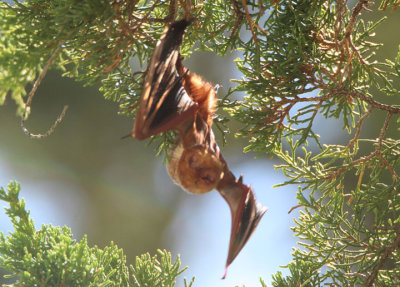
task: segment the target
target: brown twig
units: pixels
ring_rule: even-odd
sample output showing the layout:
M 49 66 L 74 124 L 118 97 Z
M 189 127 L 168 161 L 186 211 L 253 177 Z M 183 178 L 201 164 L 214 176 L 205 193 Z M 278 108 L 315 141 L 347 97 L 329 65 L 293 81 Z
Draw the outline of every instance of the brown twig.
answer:
M 398 233 L 400 233 L 400 224 L 398 223 L 396 223 L 391 226 L 375 226 L 374 229 L 378 231 L 385 231 L 394 230 Z
M 389 257 L 394 251 L 395 249 L 399 248 L 400 240 L 400 234 L 398 233 L 394 241 L 384 249 L 381 256 L 379 260 L 374 267 L 371 272 L 367 279 L 362 286 L 364 287 L 368 287 L 373 286 L 380 270 L 383 266 Z
M 325 69 L 327 68 L 321 67 L 320 70 L 323 75 L 324 73 L 324 75 L 329 77 L 329 78 L 332 82 L 334 84 L 337 86 L 339 86 L 339 84 L 336 80 L 335 78 L 336 74 L 334 75 L 331 74 L 331 72 L 330 74 L 328 70 Z M 320 80 L 322 81 L 322 77 Z
M 186 1 L 180 0 L 181 6 L 183 7 L 184 11 L 184 19 L 188 21 L 192 19 L 193 18 L 192 13 L 192 1 L 190 0 L 184 0 Z
M 177 0 L 172 0 L 170 1 L 169 12 L 165 20 L 167 23 L 170 22 L 174 21 L 175 17 L 176 19 L 178 9 L 177 4 Z
M 49 68 L 61 50 L 61 47 L 63 44 L 62 40 L 58 46 L 49 59 L 44 67 L 42 71 L 34 83 L 32 88 L 29 94 L 27 102 L 25 105 L 23 114 L 21 120 L 21 126 L 25 134 L 32 138 L 38 139 L 39 138 L 43 138 L 48 136 L 53 133 L 55 129 L 64 117 L 68 106 L 64 106 L 63 110 L 59 116 L 47 132 L 43 134 L 34 134 L 30 132 L 25 126 L 25 122 L 27 114 L 27 112 L 30 108 L 32 100 L 38 87 L 45 76 Z
M 393 179 L 397 179 L 399 178 L 395 170 L 394 169 L 387 160 L 383 157 L 382 153 L 378 153 L 378 156 L 381 160 L 384 167 L 387 167 L 392 175 Z
M 245 10 L 246 18 L 249 23 L 250 28 L 254 42 L 257 43 L 258 41 L 257 37 L 254 30 L 254 23 L 249 13 L 248 6 L 247 8 L 246 0 L 242 0 L 242 4 Z
M 261 16 L 265 14 L 265 7 L 264 9 L 263 4 L 261 0 L 258 0 L 258 4 L 259 14 Z
M 235 1 L 237 0 L 230 0 L 232 4 L 234 9 L 234 13 L 236 14 L 236 20 L 233 28 L 231 32 L 230 37 L 231 38 L 235 35 L 238 29 L 241 22 L 242 22 L 243 18 L 244 17 L 242 12 L 239 7 L 237 2 Z
M 393 178 L 398 178 L 397 174 L 394 169 L 384 157 L 383 158 L 382 151 L 382 146 L 383 138 L 387 130 L 392 114 L 393 113 L 388 112 L 388 113 L 383 126 L 380 133 L 379 137 L 378 146 L 377 150 L 379 151 L 377 155 L 381 160 L 384 166 L 388 168 L 391 173 Z
M 338 95 L 338 94 L 347 95 L 357 98 L 366 102 L 375 108 L 389 112 L 392 114 L 400 114 L 400 108 L 385 104 L 379 102 L 374 100 L 373 98 L 366 95 L 362 93 L 356 91 L 341 89 L 333 89 L 328 86 L 324 84 L 319 88 L 324 89 L 328 89 L 331 93 L 327 95 L 322 96 L 310 97 L 300 97 L 296 99 L 297 102 L 301 102 L 316 101 L 326 100 L 334 97 Z
M 376 149 L 367 156 L 362 157 L 349 163 L 350 164 L 345 165 L 337 170 L 329 173 L 329 175 L 324 177 L 324 179 L 331 179 L 336 177 L 340 174 L 345 173 L 346 169 L 355 165 L 366 162 L 377 156 L 380 160 L 381 159 L 383 164 L 387 167 L 392 174 L 394 178 L 397 178 L 397 175 L 394 170 L 391 166 L 387 161 L 387 160 L 383 158 L 381 149 L 384 136 L 387 130 L 390 119 L 392 114 L 389 112 L 386 117 L 385 122 L 382 128 L 381 129 L 378 139 L 378 145 Z
M 363 58 L 358 50 L 354 44 L 353 40 L 352 42 L 352 37 L 350 34 L 349 39 L 349 41 L 348 42 L 353 51 L 356 55 L 361 63 L 364 65 L 369 65 L 369 63 L 365 60 Z
M 136 27 L 128 29 L 130 30 L 130 33 L 134 34 L 136 30 L 138 30 L 144 22 L 146 22 L 150 16 L 150 15 L 155 8 L 158 4 L 161 1 L 159 0 L 155 0 L 152 6 L 150 7 L 148 12 L 141 18 L 140 18 L 135 22 L 136 26 Z M 169 15 L 165 18 L 167 19 Z M 166 19 L 165 21 L 167 21 Z
M 360 0 L 352 10 L 352 13 L 348 25 L 346 26 L 344 36 L 340 44 L 344 44 L 348 47 L 346 48 L 351 47 L 351 49 L 357 56 L 360 62 L 365 65 L 369 64 L 363 59 L 358 50 L 355 46 L 352 40 L 352 36 L 351 36 L 354 29 L 354 26 L 356 22 L 357 18 L 361 12 L 361 11 L 365 9 L 365 6 L 369 4 L 369 0 Z M 353 57 L 349 57 L 351 61 L 351 59 Z
M 321 49 L 324 50 L 334 49 L 339 52 L 338 56 L 339 60 L 334 77 L 338 77 L 341 84 L 345 81 L 345 77 L 351 75 L 353 68 L 353 59 L 355 55 L 362 65 L 370 65 L 362 56 L 353 41 L 352 35 L 357 18 L 361 13 L 362 10 L 369 10 L 365 8 L 370 4 L 367 0 L 360 0 L 352 10 L 349 22 L 345 28 L 343 28 L 343 16 L 348 13 L 346 1 L 340 0 L 342 1 L 337 1 L 336 10 L 336 18 L 334 28 L 334 35 L 332 40 L 325 39 L 325 34 L 318 34 L 317 42 L 321 43 Z M 341 40 L 339 40 L 344 30 L 345 31 Z
M 346 273 L 343 275 L 350 277 L 358 277 L 364 279 L 367 277 L 365 276 L 367 275 L 356 272 L 349 272 L 351 273 Z
M 360 0 L 355 6 L 352 10 L 352 14 L 349 22 L 345 29 L 345 34 L 344 36 L 345 38 L 350 36 L 354 28 L 357 18 L 363 9 L 364 6 L 368 4 L 368 0 Z
M 346 148 L 349 149 L 350 149 L 353 144 L 358 140 L 362 125 L 365 119 L 371 114 L 373 108 L 374 107 L 370 106 L 366 113 L 360 118 L 356 126 L 356 132 L 354 138 L 349 141 L 349 143 Z
M 294 210 L 298 208 L 304 206 L 301 204 L 297 205 L 296 205 L 290 208 L 290 210 L 288 211 L 288 215 L 289 214 Z
M 378 140 L 378 149 L 381 150 L 383 139 L 388 127 L 392 114 L 389 112 L 386 117 L 384 124 L 381 129 Z
M 346 0 L 342 0 L 337 2 L 338 4 L 336 8 L 337 9 L 336 11 L 337 17 L 334 34 L 335 34 L 335 43 L 339 43 L 339 38 L 343 30 L 343 18 L 345 14 L 346 14 L 348 10 L 347 6 L 347 2 Z M 344 75 L 342 72 L 343 68 L 343 64 L 345 61 L 345 56 L 344 47 L 340 45 L 338 45 L 336 49 L 340 51 L 339 60 L 337 67 L 337 70 L 333 77 L 339 77 L 340 86 L 344 81 Z

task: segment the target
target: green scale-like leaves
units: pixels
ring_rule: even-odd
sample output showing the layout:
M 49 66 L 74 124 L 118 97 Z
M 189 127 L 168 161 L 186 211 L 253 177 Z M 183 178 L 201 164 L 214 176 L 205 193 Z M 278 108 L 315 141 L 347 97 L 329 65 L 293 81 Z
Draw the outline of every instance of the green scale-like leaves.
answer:
M 398 244 L 400 240 L 399 163 L 399 139 L 390 131 L 398 129 L 400 110 L 398 100 L 400 76 L 400 50 L 392 60 L 376 56 L 382 46 L 373 38 L 378 26 L 388 17 L 395 17 L 399 0 L 383 0 L 374 5 L 366 1 L 355 1 L 350 8 L 344 1 L 193 1 L 190 14 L 197 19 L 187 30 L 181 49 L 183 56 L 189 57 L 194 48 L 224 56 L 231 51 L 239 52 L 241 57 L 236 60 L 237 68 L 243 75 L 222 99 L 219 106 L 241 124 L 239 132 L 233 132 L 249 141 L 245 151 L 253 151 L 260 155 L 271 154 L 280 160 L 278 167 L 288 179 L 280 185 L 294 184 L 297 188 L 298 207 L 301 211 L 293 229 L 301 247 L 293 250 L 293 261 L 286 265 L 290 274 L 285 277 L 279 271 L 274 277 L 273 286 L 320 286 L 326 283 L 335 286 L 393 286 L 400 284 Z M 20 115 L 27 85 L 33 82 L 57 48 L 62 47 L 51 67 L 62 71 L 64 76 L 72 77 L 88 84 L 100 83 L 100 89 L 106 98 L 119 102 L 123 114 L 133 116 L 138 106 L 146 64 L 165 26 L 165 17 L 171 16 L 170 1 L 91 1 L 31 0 L 0 5 L 0 105 L 8 94 L 18 103 Z M 127 277 L 122 255 L 112 245 L 109 251 L 95 251 L 71 239 L 69 230 L 46 227 L 40 231 L 35 230 L 28 217 L 22 214 L 10 214 L 16 229 L 15 235 L 3 239 L 3 244 L 12 244 L 2 249 L 4 266 L 22 278 L 35 278 L 39 280 L 77 280 L 96 279 L 90 282 L 124 282 Z M 135 284 L 165 282 L 167 287 L 180 272 L 164 252 L 161 260 L 144 254 L 132 270 Z M 348 139 L 329 143 L 316 132 L 316 121 L 321 119 L 339 123 Z M 67 270 L 75 270 L 79 276 L 46 273 L 48 269 L 30 269 L 28 265 L 40 258 L 43 264 L 52 258 L 60 267 L 73 254 L 75 262 Z M 172 135 L 167 133 L 153 138 L 157 143 L 159 153 L 168 150 L 174 142 Z M 218 115 L 214 122 L 217 129 L 226 133 L 226 119 Z M 370 10 L 374 13 L 391 10 L 395 12 L 379 16 L 374 20 L 366 20 Z M 179 0 L 175 19 L 181 19 L 185 12 Z M 385 119 L 372 123 L 367 121 L 381 114 Z M 168 275 L 164 278 L 158 272 L 168 265 Z M 16 199 L 11 204 L 24 204 Z M 229 96 L 239 94 L 235 101 Z M 50 253 L 57 246 L 57 254 Z
M 11 273 L 8 277 L 18 277 L 15 286 L 131 286 L 139 287 L 152 286 L 168 287 L 175 285 L 176 279 L 186 268 L 181 269 L 179 257 L 172 263 L 171 254 L 166 251 L 158 250 L 158 256 L 150 257 L 149 253 L 137 258 L 135 266 L 130 266 L 131 274 L 129 274 L 125 256 L 122 250 L 112 243 L 102 250 L 95 246 L 90 248 L 85 237 L 78 242 L 73 237 L 70 229 L 66 227 L 55 227 L 51 225 L 43 225 L 39 231 L 35 229 L 34 223 L 25 207 L 24 199 L 19 199 L 20 185 L 15 182 L 11 182 L 6 189 L 0 188 L 0 200 L 7 202 L 9 206 L 6 211 L 15 229 L 6 236 L 1 232 L 0 245 L 0 267 L 4 268 Z M 193 279 L 189 286 L 193 283 Z

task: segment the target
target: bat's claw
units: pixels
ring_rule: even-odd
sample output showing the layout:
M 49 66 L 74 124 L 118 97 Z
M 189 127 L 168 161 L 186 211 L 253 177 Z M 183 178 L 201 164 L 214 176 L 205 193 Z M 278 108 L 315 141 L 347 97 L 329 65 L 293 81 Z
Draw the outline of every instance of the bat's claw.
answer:
M 216 84 L 214 87 L 215 93 L 217 94 L 219 89 L 223 86 L 222 85 Z
M 228 267 L 230 266 L 227 265 L 226 264 L 224 273 L 221 279 L 225 279 L 227 275 Z

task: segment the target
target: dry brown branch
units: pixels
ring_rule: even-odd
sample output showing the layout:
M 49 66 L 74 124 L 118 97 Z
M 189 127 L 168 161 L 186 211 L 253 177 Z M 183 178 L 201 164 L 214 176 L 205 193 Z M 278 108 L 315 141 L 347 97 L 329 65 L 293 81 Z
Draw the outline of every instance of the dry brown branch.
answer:
M 320 68 L 321 73 L 328 77 L 329 77 L 329 78 L 332 82 L 334 84 L 338 87 L 339 87 L 339 83 L 337 82 L 335 76 L 337 75 L 333 75 L 323 67 Z M 320 81 L 323 81 L 321 77 Z
M 384 124 L 381 129 L 378 140 L 378 149 L 381 150 L 383 139 L 388 127 L 392 114 L 389 112 L 386 117 Z
M 244 17 L 242 12 L 239 7 L 237 2 L 235 1 L 237 0 L 230 0 L 233 6 L 234 12 L 235 15 L 236 13 L 236 20 L 233 28 L 231 32 L 230 37 L 231 38 L 235 35 L 238 29 L 241 22 L 242 22 L 243 18 Z
M 358 50 L 355 46 L 352 40 L 352 36 L 350 34 L 348 44 L 349 44 L 353 51 L 356 55 L 361 63 L 364 65 L 369 65 L 369 63 L 365 60 L 364 60 Z
M 150 7 L 148 12 L 141 18 L 135 22 L 136 26 L 134 28 L 130 28 L 130 33 L 134 34 L 136 30 L 138 30 L 144 22 L 147 22 L 150 15 L 155 8 L 159 2 L 161 0 L 155 0 L 155 1 L 151 7 Z M 168 16 L 165 18 L 168 18 L 169 14 Z M 174 2 L 173 0 L 172 2 Z M 167 21 L 166 19 L 165 21 Z
M 383 231 L 396 230 L 397 233 L 400 233 L 400 224 L 398 223 L 397 223 L 390 226 L 375 226 L 374 229 L 376 229 L 378 231 Z
M 188 21 L 193 18 L 192 13 L 192 1 L 190 0 L 179 0 L 182 7 L 183 7 L 184 11 L 184 19 L 188 20 Z
M 344 36 L 340 43 L 341 45 L 345 45 L 346 46 L 348 51 L 349 51 L 349 47 L 350 47 L 352 51 L 356 54 L 360 62 L 365 65 L 369 64 L 363 59 L 358 50 L 355 46 L 352 40 L 352 34 L 357 18 L 361 13 L 361 11 L 366 9 L 365 8 L 369 5 L 369 0 L 360 0 L 352 10 L 352 13 L 349 22 L 346 27 L 345 30 Z M 349 52 L 348 52 L 349 59 L 351 62 L 352 55 L 351 57 Z
M 289 214 L 294 210 L 298 208 L 304 206 L 301 204 L 297 205 L 296 205 L 290 208 L 290 210 L 288 211 L 288 215 Z
M 171 22 L 176 18 L 178 9 L 177 5 L 177 1 L 175 0 L 171 0 L 170 3 L 168 16 L 165 19 L 166 22 Z
M 336 72 L 333 76 L 334 78 L 338 77 L 340 84 L 344 82 L 346 78 L 352 73 L 354 56 L 356 56 L 362 65 L 369 65 L 369 63 L 365 60 L 363 58 L 353 41 L 353 33 L 355 24 L 357 19 L 360 15 L 362 10 L 366 10 L 366 6 L 368 6 L 369 2 L 365 0 L 360 0 L 353 9 L 351 13 L 350 19 L 346 27 L 343 27 L 344 17 L 348 12 L 347 1 L 337 1 L 337 5 L 335 7 L 336 18 L 333 32 L 327 31 L 319 32 L 316 40 L 320 45 L 320 49 L 325 50 L 333 49 L 338 52 L 338 60 Z M 332 37 L 334 39 L 326 39 Z
M 350 273 L 346 273 L 343 275 L 350 277 L 358 277 L 364 279 L 367 277 L 365 276 L 367 275 L 356 272 L 352 272 Z
M 382 110 L 390 112 L 392 114 L 400 114 L 400 108 L 389 105 L 384 104 L 374 100 L 374 99 L 362 93 L 356 91 L 341 89 L 333 89 L 328 86 L 324 84 L 318 88 L 330 90 L 330 94 L 322 96 L 310 97 L 300 97 L 295 99 L 296 102 L 322 101 L 327 100 L 341 94 L 342 95 L 346 95 L 357 98 L 368 103 L 369 104 L 373 107 Z
M 46 137 L 53 133 L 55 129 L 64 117 L 68 106 L 64 106 L 63 110 L 59 116 L 47 132 L 43 134 L 34 134 L 30 132 L 25 126 L 25 122 L 27 114 L 27 112 L 30 108 L 32 100 L 38 87 L 45 76 L 49 68 L 61 50 L 61 46 L 64 44 L 61 41 L 58 46 L 55 50 L 52 55 L 47 62 L 42 71 L 34 83 L 32 88 L 29 94 L 27 102 L 25 105 L 24 111 L 21 120 L 21 126 L 25 134 L 32 138 L 38 139 Z
M 254 42 L 257 43 L 258 41 L 257 37 L 254 30 L 254 23 L 250 15 L 246 2 L 246 0 L 242 0 L 242 4 L 245 10 L 245 12 L 246 18 L 249 23 L 250 28 Z
M 263 4 L 261 0 L 259 0 L 258 3 L 258 7 L 260 16 L 264 15 L 265 11 L 265 7 L 264 9 Z
M 383 166 L 388 168 L 391 173 L 393 178 L 396 179 L 398 178 L 397 174 L 394 169 L 384 157 L 383 158 L 382 151 L 382 145 L 383 139 L 388 127 L 392 114 L 393 113 L 388 112 L 383 126 L 380 132 L 378 146 L 377 150 L 378 152 L 377 156 L 381 159 Z
M 378 144 L 375 150 L 376 151 L 371 152 L 368 156 L 365 156 L 351 162 L 351 163 L 347 164 L 335 171 L 329 173 L 329 175 L 325 176 L 324 179 L 330 179 L 334 178 L 343 173 L 349 168 L 361 163 L 365 163 L 370 160 L 377 156 L 382 162 L 384 166 L 388 168 L 394 178 L 397 178 L 397 175 L 394 170 L 391 166 L 387 161 L 387 160 L 383 158 L 381 149 L 384 136 L 387 130 L 390 120 L 392 113 L 388 112 L 385 122 L 380 131 L 378 139 Z
M 400 240 L 400 234 L 398 233 L 395 239 L 392 243 L 385 247 L 379 260 L 376 264 L 365 282 L 362 286 L 364 287 L 368 287 L 373 286 L 380 270 L 383 266 L 389 257 L 394 251 L 397 248 L 399 248 Z
M 399 178 L 395 170 L 394 169 L 387 160 L 383 157 L 382 153 L 378 153 L 378 156 L 382 162 L 383 166 L 388 168 L 391 174 L 392 174 L 392 178 L 395 180 L 397 180 Z
M 368 5 L 368 0 L 360 0 L 355 6 L 352 10 L 352 12 L 350 20 L 348 24 L 345 29 L 345 33 L 344 38 L 349 37 L 351 34 L 354 28 L 357 18 L 363 9 L 364 5 Z
M 349 143 L 346 148 L 349 149 L 350 149 L 353 144 L 357 141 L 361 130 L 362 125 L 364 121 L 371 113 L 373 108 L 370 106 L 366 113 L 360 118 L 356 126 L 356 132 L 354 138 L 349 141 Z

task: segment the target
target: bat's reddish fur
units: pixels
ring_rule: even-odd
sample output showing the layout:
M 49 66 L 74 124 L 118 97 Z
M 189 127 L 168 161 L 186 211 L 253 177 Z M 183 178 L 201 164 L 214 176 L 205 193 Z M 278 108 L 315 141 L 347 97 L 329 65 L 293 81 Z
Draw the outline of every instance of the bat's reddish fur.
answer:
M 217 100 L 214 87 L 210 83 L 206 81 L 200 76 L 194 73 L 192 73 L 186 68 L 182 65 L 181 58 L 179 58 L 176 65 L 177 70 L 179 75 L 183 77 L 182 82 L 185 89 L 187 93 L 191 98 L 194 102 L 198 104 L 198 113 L 211 128 L 212 125 L 214 113 L 217 111 Z

